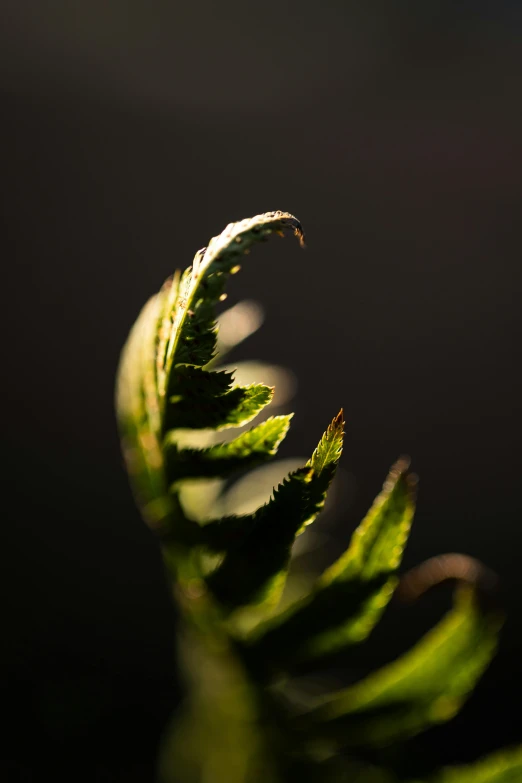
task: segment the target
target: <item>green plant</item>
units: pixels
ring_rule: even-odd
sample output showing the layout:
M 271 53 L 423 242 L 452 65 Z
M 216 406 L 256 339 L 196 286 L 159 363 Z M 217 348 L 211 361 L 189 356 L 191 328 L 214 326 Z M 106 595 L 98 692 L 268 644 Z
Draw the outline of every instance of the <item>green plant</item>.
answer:
M 179 611 L 179 656 L 187 680 L 187 697 L 166 739 L 162 765 L 164 779 L 236 783 L 290 781 L 396 781 L 401 778 L 389 750 L 432 725 L 449 719 L 459 710 L 493 655 L 502 618 L 494 603 L 485 601 L 481 581 L 485 572 L 464 556 L 447 556 L 420 567 L 401 584 L 412 595 L 449 576 L 458 580 L 453 607 L 442 621 L 403 657 L 355 684 L 314 698 L 299 689 L 299 675 L 326 666 L 331 654 L 342 652 L 348 659 L 376 625 L 398 584 L 397 575 L 414 512 L 415 482 L 404 459 L 395 464 L 370 511 L 355 531 L 349 548 L 317 581 L 305 595 L 279 609 L 294 540 L 319 514 L 342 452 L 343 413 L 333 419 L 307 464 L 291 472 L 266 503 L 252 513 L 207 515 L 217 503 L 224 478 L 270 459 L 288 430 L 290 415 L 273 416 L 226 439 L 227 430 L 245 426 L 270 403 L 274 389 L 263 384 L 235 385 L 232 372 L 215 369 L 217 332 L 215 306 L 223 297 L 226 278 L 238 270 L 238 259 L 259 241 L 290 228 L 303 243 L 301 224 L 289 213 L 272 212 L 233 224 L 196 254 L 192 266 L 168 280 L 144 308 L 132 330 L 121 358 L 117 391 L 118 417 L 126 463 L 142 515 L 158 536 Z M 515 750 L 469 768 L 441 771 L 430 778 L 435 783 L 507 783 L 522 779 L 522 752 Z M 191 517 L 189 498 L 194 482 L 207 509 L 206 519 Z

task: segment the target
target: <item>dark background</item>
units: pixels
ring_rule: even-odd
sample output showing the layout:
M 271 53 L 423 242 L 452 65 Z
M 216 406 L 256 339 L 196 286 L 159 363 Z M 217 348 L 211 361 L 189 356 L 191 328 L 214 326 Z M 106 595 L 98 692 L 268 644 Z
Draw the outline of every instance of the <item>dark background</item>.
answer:
M 304 253 L 289 239 L 256 249 L 232 284 L 230 300 L 253 296 L 266 307 L 267 323 L 236 355 L 274 361 L 291 367 L 300 381 L 294 425 L 282 455 L 306 454 L 342 403 L 348 423 L 344 467 L 354 478 L 349 501 L 339 516 L 340 548 L 382 484 L 388 466 L 400 453 L 410 453 L 421 479 L 419 507 L 405 565 L 444 551 L 464 551 L 485 561 L 501 575 L 509 615 L 499 655 L 461 717 L 423 739 L 423 748 L 444 762 L 463 761 L 520 738 L 522 607 L 520 455 L 521 426 L 519 365 L 522 162 L 520 97 L 522 12 L 517 2 L 311 2 L 268 4 L 192 2 L 30 2 L 3 0 L 0 41 L 3 300 L 5 480 L 2 567 L 4 780 L 39 780 L 43 770 L 74 770 L 75 780 L 151 780 L 156 741 L 178 693 L 173 655 L 173 613 L 155 541 L 134 509 L 119 453 L 113 410 L 113 384 L 119 351 L 142 303 L 175 267 L 188 265 L 195 251 L 229 222 L 271 209 L 290 210 L 304 222 L 309 246 Z M 436 610 L 429 600 L 416 609 L 394 609 L 383 625 L 388 657 L 419 634 Z M 376 642 L 368 650 L 368 666 L 384 656 Z

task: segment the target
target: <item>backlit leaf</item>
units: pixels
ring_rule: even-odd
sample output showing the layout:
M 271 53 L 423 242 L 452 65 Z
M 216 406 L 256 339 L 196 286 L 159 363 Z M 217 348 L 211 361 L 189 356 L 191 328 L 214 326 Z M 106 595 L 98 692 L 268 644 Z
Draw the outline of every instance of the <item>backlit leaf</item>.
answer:
M 310 594 L 257 628 L 250 643 L 257 658 L 276 668 L 283 668 L 296 662 L 317 658 L 364 639 L 376 623 L 392 594 L 396 581 L 394 575 L 400 563 L 414 512 L 414 479 L 407 473 L 408 463 L 402 459 L 392 468 L 382 491 L 353 535 L 349 549 L 322 576 Z
M 209 580 L 211 588 L 221 602 L 231 608 L 268 599 L 273 604 L 279 599 L 284 582 L 292 545 L 299 532 L 314 520 L 324 504 L 327 490 L 340 457 L 344 423 L 341 412 L 327 429 L 312 457 L 304 467 L 289 475 L 275 491 L 272 499 L 252 515 L 246 516 L 235 522 L 238 533 L 236 546 L 230 547 L 221 566 Z M 242 524 L 245 532 L 243 537 L 239 533 Z
M 205 449 L 178 449 L 175 440 L 171 443 L 167 442 L 164 448 L 165 454 L 167 475 L 179 480 L 186 478 L 201 478 L 224 477 L 236 471 L 252 467 L 274 456 L 280 443 L 287 433 L 291 415 L 271 417 L 262 423 L 241 434 L 233 440 L 211 446 Z
M 457 593 L 454 608 L 406 654 L 353 686 L 324 698 L 316 708 L 303 717 L 304 724 L 321 735 L 326 734 L 343 746 L 362 747 L 383 745 L 413 735 L 432 725 L 452 718 L 460 709 L 494 654 L 502 619 L 497 611 L 482 609 L 472 588 L 462 586 Z

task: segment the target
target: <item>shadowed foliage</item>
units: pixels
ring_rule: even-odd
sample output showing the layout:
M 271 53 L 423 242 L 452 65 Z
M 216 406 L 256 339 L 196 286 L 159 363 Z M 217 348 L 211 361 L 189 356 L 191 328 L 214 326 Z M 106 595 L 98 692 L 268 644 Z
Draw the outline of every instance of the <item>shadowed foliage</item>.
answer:
M 180 613 L 179 653 L 187 684 L 186 703 L 171 725 L 161 756 L 160 773 L 163 781 L 249 783 L 290 783 L 294 780 L 399 783 L 405 780 L 386 763 L 368 759 L 381 748 L 399 748 L 404 740 L 457 714 L 494 654 L 503 617 L 493 600 L 483 600 L 489 589 L 483 568 L 465 556 L 447 556 L 417 570 L 401 584 L 413 597 L 447 578 L 458 582 L 453 609 L 413 649 L 357 683 L 320 696 L 302 692 L 297 700 L 292 675 L 326 666 L 332 653 L 350 654 L 350 649 L 362 644 L 377 623 L 399 583 L 399 568 L 414 514 L 416 481 L 403 457 L 392 468 L 380 495 L 355 531 L 347 551 L 320 576 L 302 599 L 279 608 L 296 537 L 319 516 L 341 456 L 344 424 L 342 410 L 331 422 L 310 459 L 276 486 L 269 500 L 250 514 L 209 515 L 203 520 L 191 515 L 184 502 L 188 483 L 197 482 L 200 501 L 211 511 L 226 490 L 224 482 L 209 490 L 209 481 L 219 481 L 273 459 L 289 428 L 291 415 L 276 415 L 245 428 L 273 400 L 274 388 L 261 383 L 235 384 L 234 373 L 217 369 L 217 304 L 222 300 L 227 277 L 239 270 L 238 262 L 257 242 L 290 230 L 304 243 L 302 227 L 292 214 L 276 211 L 231 224 L 196 255 L 191 267 L 174 275 L 144 307 L 122 352 L 117 385 L 117 408 L 123 451 L 135 496 L 146 521 L 157 534 Z M 522 773 L 522 755 L 517 749 L 467 767 L 435 771 L 415 783 L 516 783 Z M 230 332 L 224 350 L 234 347 Z M 238 329 L 239 340 L 252 329 Z M 240 429 L 227 439 L 226 429 Z

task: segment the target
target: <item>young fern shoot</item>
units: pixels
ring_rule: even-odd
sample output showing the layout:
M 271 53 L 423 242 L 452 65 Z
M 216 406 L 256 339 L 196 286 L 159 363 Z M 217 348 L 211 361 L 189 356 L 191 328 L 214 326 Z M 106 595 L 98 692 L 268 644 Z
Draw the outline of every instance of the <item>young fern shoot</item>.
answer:
M 291 415 L 275 415 L 256 424 L 254 420 L 273 399 L 274 389 L 262 383 L 236 384 L 233 371 L 215 369 L 217 338 L 216 306 L 223 298 L 226 281 L 253 246 L 275 234 L 292 231 L 303 246 L 304 236 L 300 222 L 291 214 L 277 210 L 232 224 L 195 254 L 191 267 L 173 275 L 142 309 L 123 350 L 118 373 L 116 403 L 123 452 L 135 497 L 145 521 L 157 535 L 179 608 L 178 649 L 187 684 L 187 698 L 168 735 L 161 760 L 162 780 L 189 783 L 290 783 L 295 780 L 382 783 L 401 783 L 406 779 L 391 760 L 400 756 L 382 749 L 401 746 L 416 734 L 453 716 L 465 702 L 494 653 L 502 617 L 494 601 L 483 601 L 487 588 L 481 568 L 462 556 L 449 556 L 413 573 L 402 585 L 412 595 L 421 593 L 424 585 L 452 579 L 458 583 L 453 609 L 411 650 L 354 685 L 323 695 L 294 700 L 287 685 L 297 676 L 326 668 L 333 655 L 349 657 L 369 636 L 399 584 L 398 573 L 414 514 L 416 483 L 405 458 L 394 464 L 376 501 L 353 534 L 348 550 L 320 576 L 306 595 L 283 610 L 278 608 L 288 571 L 293 541 L 320 513 L 341 456 L 344 424 L 342 411 L 333 418 L 309 460 L 286 476 L 267 502 L 251 513 L 215 516 L 202 521 L 191 514 L 183 498 L 188 483 L 221 480 L 271 460 L 289 430 Z M 478 780 L 483 783 L 509 783 L 522 778 L 522 752 L 516 750 L 469 767 L 437 771 L 418 783 Z M 227 439 L 225 429 L 241 428 L 239 434 Z

